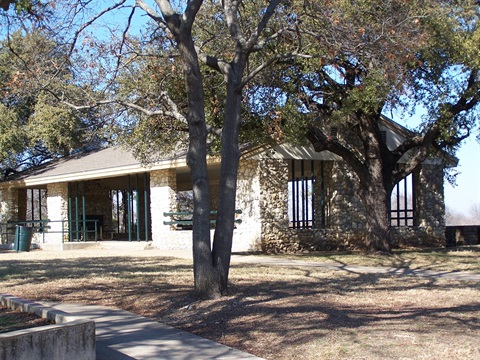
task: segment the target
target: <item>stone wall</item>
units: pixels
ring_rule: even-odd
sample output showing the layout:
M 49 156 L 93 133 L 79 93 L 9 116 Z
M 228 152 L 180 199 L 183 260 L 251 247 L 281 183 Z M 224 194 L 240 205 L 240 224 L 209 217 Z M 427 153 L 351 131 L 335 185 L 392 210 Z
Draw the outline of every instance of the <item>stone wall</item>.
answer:
M 359 186 L 359 181 L 356 175 L 344 161 L 330 162 L 331 166 L 331 171 L 325 176 L 329 178 L 328 185 L 330 195 L 329 198 L 329 208 L 328 227 L 335 231 L 346 231 L 353 232 L 363 230 L 365 222 L 365 210 L 362 202 L 357 194 L 357 190 Z
M 365 231 L 366 214 L 361 200 L 357 194 L 358 178 L 345 162 L 324 162 L 325 216 L 325 228 L 321 227 L 320 209 L 321 201 L 316 199 L 316 229 L 289 229 L 287 212 L 288 196 L 287 182 L 288 178 L 288 161 L 271 160 L 262 160 L 260 167 L 260 207 L 262 227 L 261 238 L 261 249 L 267 252 L 285 252 L 327 250 L 362 249 L 367 235 Z M 424 165 L 415 177 L 416 211 L 415 227 L 392 227 L 391 232 L 395 246 L 443 246 L 445 242 L 445 235 L 443 185 L 443 171 L 441 166 L 433 165 Z M 320 195 L 321 176 L 320 167 L 316 167 L 316 193 Z
M 314 229 L 289 229 L 288 208 L 288 160 L 281 160 L 267 159 L 260 162 L 260 207 L 262 228 L 261 239 L 262 250 L 268 252 L 287 252 L 325 250 L 331 250 L 355 247 L 363 240 L 363 228 L 364 216 L 361 210 L 361 203 L 355 193 L 356 181 L 343 163 L 324 162 L 322 175 L 322 166 L 315 166 L 315 192 L 318 196 L 315 201 L 316 211 Z M 325 205 L 324 229 L 322 227 L 322 200 Z M 323 175 L 323 187 L 321 180 Z M 324 194 L 322 199 L 322 189 Z
M 52 183 L 47 186 L 47 218 L 53 221 L 49 223 L 50 228 L 45 235 L 45 243 L 60 243 L 68 241 L 68 183 Z M 62 230 L 66 231 L 62 239 Z M 60 220 L 64 220 L 63 224 Z
M 12 188 L 1 190 L 0 195 L 0 222 L 3 223 L 9 221 L 19 221 L 19 195 L 20 189 Z

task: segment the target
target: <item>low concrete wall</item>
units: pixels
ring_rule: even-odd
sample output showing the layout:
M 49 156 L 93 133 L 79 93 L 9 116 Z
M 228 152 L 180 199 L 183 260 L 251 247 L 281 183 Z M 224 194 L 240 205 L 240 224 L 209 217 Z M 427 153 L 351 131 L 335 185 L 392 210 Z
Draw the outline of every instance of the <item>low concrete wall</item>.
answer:
M 96 355 L 95 342 L 95 325 L 94 321 L 71 316 L 66 313 L 46 307 L 40 304 L 14 297 L 7 294 L 0 294 L 0 302 L 3 306 L 25 312 L 34 313 L 41 317 L 55 322 L 55 325 L 37 327 L 0 334 L 0 359 L 11 360 L 95 360 Z
M 456 225 L 452 226 L 446 226 L 446 232 L 447 246 L 451 247 L 454 246 L 472 245 L 476 245 L 480 243 L 480 225 Z

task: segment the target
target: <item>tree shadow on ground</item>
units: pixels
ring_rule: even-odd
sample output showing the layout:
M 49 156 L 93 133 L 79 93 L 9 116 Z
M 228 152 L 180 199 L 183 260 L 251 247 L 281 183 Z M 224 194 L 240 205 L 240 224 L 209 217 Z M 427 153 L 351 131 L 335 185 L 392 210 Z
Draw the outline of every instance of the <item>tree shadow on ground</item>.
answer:
M 0 266 L 0 287 L 2 291 L 31 300 L 38 300 L 86 303 L 118 307 L 231 346 L 261 354 L 277 349 L 311 342 L 328 336 L 332 332 L 348 333 L 381 328 L 398 328 L 420 333 L 442 331 L 449 329 L 476 334 L 480 332 L 479 283 L 396 276 L 389 274 L 367 274 L 337 271 L 319 268 L 262 266 L 253 264 L 236 264 L 232 266 L 230 295 L 217 300 L 199 301 L 192 296 L 193 284 L 192 267 L 190 261 L 161 257 L 111 257 L 70 259 L 51 259 L 39 261 L 2 259 Z
M 166 319 L 175 325 L 214 340 L 241 347 L 246 343 L 256 343 L 263 337 L 276 340 L 263 345 L 272 349 L 309 342 L 325 336 L 332 331 L 353 331 L 364 328 L 380 326 L 408 327 L 412 331 L 425 332 L 424 324 L 428 323 L 430 331 L 452 326 L 467 332 L 475 332 L 480 330 L 480 303 L 476 297 L 472 303 L 453 304 L 449 305 L 442 302 L 423 304 L 421 299 L 413 299 L 408 303 L 397 304 L 394 299 L 398 294 L 409 292 L 413 294 L 433 291 L 452 292 L 470 287 L 478 292 L 480 286 L 475 283 L 445 281 L 429 278 L 406 278 L 402 282 L 399 277 L 386 274 L 344 274 L 337 272 L 329 277 L 323 277 L 318 271 L 302 268 L 295 269 L 303 272 L 305 281 L 276 279 L 235 283 L 231 288 L 231 296 L 221 300 L 210 302 L 199 302 L 186 309 L 168 309 L 166 313 L 159 312 L 153 316 L 159 320 Z M 257 267 L 256 272 L 268 271 L 268 267 Z M 229 335 L 237 339 L 237 343 L 228 340 Z M 241 267 L 248 268 L 250 265 L 235 265 Z M 389 303 L 382 302 L 386 297 Z M 397 281 L 388 281 L 393 277 Z

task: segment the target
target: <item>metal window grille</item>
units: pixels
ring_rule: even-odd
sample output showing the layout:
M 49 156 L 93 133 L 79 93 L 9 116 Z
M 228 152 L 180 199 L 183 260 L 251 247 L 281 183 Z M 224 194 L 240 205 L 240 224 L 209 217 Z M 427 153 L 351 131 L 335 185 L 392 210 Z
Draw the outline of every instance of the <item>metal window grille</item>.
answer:
M 414 226 L 415 204 L 415 197 L 413 184 L 414 178 L 412 174 L 411 174 L 397 183 L 392 192 L 391 199 L 391 226 L 399 227 L 404 226 Z
M 288 190 L 289 194 L 288 203 L 289 227 L 295 229 L 302 229 L 313 228 L 325 225 L 325 210 L 323 174 L 323 163 L 322 161 L 319 168 L 321 176 L 319 180 L 315 175 L 316 167 L 319 163 L 312 160 L 291 160 L 291 171 L 290 178 L 288 182 Z
M 42 220 L 47 214 L 47 205 L 46 201 L 47 197 L 47 189 L 27 189 L 27 194 L 26 215 L 26 219 L 35 220 Z

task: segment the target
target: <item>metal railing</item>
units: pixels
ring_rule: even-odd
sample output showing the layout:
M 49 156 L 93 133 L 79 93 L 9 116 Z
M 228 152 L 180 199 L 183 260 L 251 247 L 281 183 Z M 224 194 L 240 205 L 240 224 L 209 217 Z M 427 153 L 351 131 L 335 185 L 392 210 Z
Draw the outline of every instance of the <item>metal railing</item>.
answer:
M 98 241 L 99 226 L 98 225 L 99 220 L 90 220 L 80 221 L 77 227 L 75 221 L 71 222 L 67 220 L 51 220 L 48 219 L 44 220 L 14 221 L 11 221 L 0 223 L 0 235 L 2 244 L 7 244 L 14 243 L 16 227 L 21 226 L 32 227 L 35 234 L 42 234 L 42 242 L 45 243 L 45 234 L 61 234 L 63 243 L 67 237 L 69 242 L 85 242 L 90 234 L 93 234 L 94 242 Z M 61 230 L 52 230 L 52 224 L 56 223 L 61 223 Z
M 45 233 L 49 226 L 49 220 L 31 220 L 29 221 L 9 221 L 4 223 L 0 223 L 0 228 L 1 244 L 7 244 L 14 243 L 15 238 L 16 226 L 24 226 L 33 228 L 34 233 L 42 233 L 42 241 L 45 242 Z

